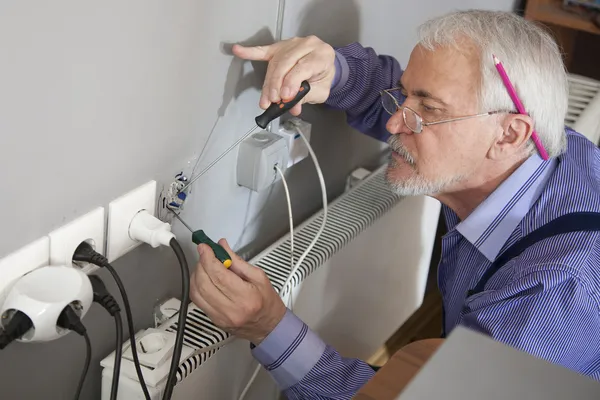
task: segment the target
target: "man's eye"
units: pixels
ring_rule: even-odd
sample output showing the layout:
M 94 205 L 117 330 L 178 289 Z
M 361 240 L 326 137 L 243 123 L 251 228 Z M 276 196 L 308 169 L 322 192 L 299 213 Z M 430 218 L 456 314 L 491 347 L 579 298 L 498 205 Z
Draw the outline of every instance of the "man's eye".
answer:
M 437 108 L 428 106 L 429 105 L 423 104 L 422 103 L 423 110 L 427 112 L 434 112 L 438 110 Z

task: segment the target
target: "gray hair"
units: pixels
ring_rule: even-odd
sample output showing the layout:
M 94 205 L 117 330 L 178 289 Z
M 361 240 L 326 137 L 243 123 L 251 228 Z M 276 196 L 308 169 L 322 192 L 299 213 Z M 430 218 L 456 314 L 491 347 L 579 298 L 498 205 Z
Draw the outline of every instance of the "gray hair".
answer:
M 566 137 L 564 120 L 568 105 L 568 81 L 560 50 L 552 36 L 538 25 L 512 13 L 495 11 L 470 10 L 451 13 L 425 22 L 419 29 L 420 45 L 429 50 L 433 50 L 437 47 L 453 46 L 458 48 L 464 38 L 471 41 L 480 51 L 481 82 L 478 96 L 481 112 L 516 109 L 494 65 L 492 55 L 495 54 L 503 64 L 526 110 L 533 120 L 535 129 L 550 157 L 554 157 L 566 150 Z

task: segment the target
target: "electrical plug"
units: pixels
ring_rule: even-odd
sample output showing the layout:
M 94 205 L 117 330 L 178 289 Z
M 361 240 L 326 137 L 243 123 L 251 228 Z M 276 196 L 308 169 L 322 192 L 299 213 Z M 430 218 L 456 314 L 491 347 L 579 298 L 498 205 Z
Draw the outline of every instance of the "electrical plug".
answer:
M 33 324 L 30 318 L 26 314 L 22 312 L 17 310 L 12 315 L 9 320 L 4 327 L 3 331 L 0 334 L 0 350 L 4 349 L 8 345 L 15 340 L 23 336 L 29 329 L 33 328 Z M 3 315 L 2 318 L 4 320 L 10 317 Z
M 111 316 L 115 316 L 116 314 L 120 312 L 120 308 L 118 304 L 112 295 L 108 291 L 105 286 L 103 281 L 99 277 L 95 275 L 89 276 L 92 285 L 93 291 L 93 296 L 94 301 L 102 306 Z
M 62 328 L 75 332 L 82 336 L 84 336 L 86 332 L 86 328 L 82 323 L 78 315 L 71 305 L 67 305 L 63 310 L 59 316 L 57 321 L 57 325 Z
M 161 221 L 157 218 L 153 216 L 146 210 L 141 210 L 132 218 L 129 228 L 129 235 L 132 240 L 144 242 L 155 248 L 161 246 L 170 246 L 170 241 L 176 237 L 171 231 L 171 225 Z

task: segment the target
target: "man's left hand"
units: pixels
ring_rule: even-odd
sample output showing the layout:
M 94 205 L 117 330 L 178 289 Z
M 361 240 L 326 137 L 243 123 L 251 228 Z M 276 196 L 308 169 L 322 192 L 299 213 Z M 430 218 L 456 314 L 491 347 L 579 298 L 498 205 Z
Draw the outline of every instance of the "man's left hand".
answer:
M 246 339 L 257 345 L 273 330 L 285 315 L 286 307 L 272 286 L 268 278 L 263 270 L 248 263 L 232 252 L 226 241 L 222 239 L 219 243 L 231 255 L 232 265 L 228 270 L 215 256 L 211 248 L 204 244 L 198 246 L 200 259 L 196 269 L 191 278 L 190 298 L 199 308 L 203 310 L 216 325 L 237 337 Z

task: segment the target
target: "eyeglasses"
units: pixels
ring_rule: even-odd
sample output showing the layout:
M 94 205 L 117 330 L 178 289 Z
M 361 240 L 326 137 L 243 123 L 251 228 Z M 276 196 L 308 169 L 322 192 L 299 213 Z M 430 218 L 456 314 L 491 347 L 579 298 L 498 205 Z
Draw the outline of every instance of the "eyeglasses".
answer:
M 507 111 L 494 111 L 442 120 L 440 121 L 430 122 L 424 121 L 422 117 L 414 110 L 406 106 L 401 106 L 396 98 L 392 93 L 394 91 L 400 92 L 401 88 L 393 88 L 391 89 L 383 90 L 381 93 L 381 99 L 383 107 L 390 115 L 394 115 L 398 110 L 402 109 L 403 119 L 407 127 L 413 132 L 417 134 L 422 133 L 423 127 L 428 126 L 464 120 L 478 117 L 482 117 L 500 113 Z

